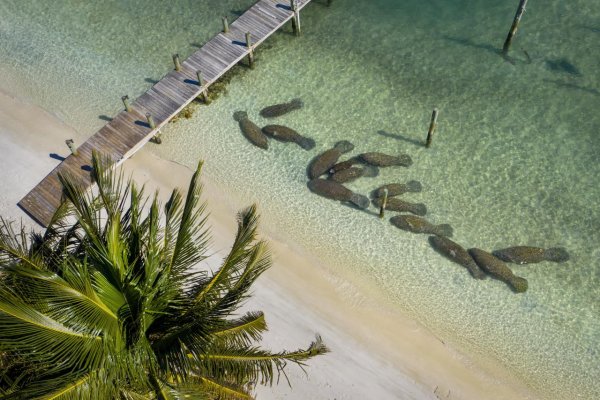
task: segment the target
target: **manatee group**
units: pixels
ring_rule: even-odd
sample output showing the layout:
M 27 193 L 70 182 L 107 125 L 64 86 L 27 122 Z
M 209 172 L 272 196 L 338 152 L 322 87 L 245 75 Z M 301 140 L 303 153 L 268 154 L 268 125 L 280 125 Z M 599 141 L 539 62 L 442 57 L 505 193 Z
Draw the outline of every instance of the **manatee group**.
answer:
M 527 246 L 517 246 L 493 251 L 493 255 L 504 261 L 519 264 L 538 263 L 544 261 L 550 261 L 560 263 L 568 261 L 570 257 L 566 249 L 559 247 L 546 249 L 537 247 Z
M 268 140 L 260 128 L 248 118 L 248 114 L 244 111 L 236 111 L 233 115 L 233 117 L 239 124 L 241 130 L 246 139 L 256 146 L 263 149 L 268 149 Z
M 466 249 L 465 249 L 460 245 L 446 237 L 437 235 L 429 237 L 429 242 L 433 249 L 447 258 L 464 267 L 468 270 L 475 279 L 484 279 L 486 276 L 473 259 Z
M 423 218 L 413 215 L 400 214 L 390 218 L 390 223 L 391 223 L 398 228 L 404 230 L 414 233 L 435 235 L 442 236 L 453 236 L 453 230 L 451 226 L 447 224 L 434 225 Z
M 528 287 L 528 283 L 526 279 L 513 274 L 512 270 L 501 260 L 490 253 L 477 248 L 472 248 L 467 250 L 479 267 L 493 277 L 503 281 L 509 285 L 515 292 L 520 293 L 525 292 Z
M 416 215 L 423 216 L 427 214 L 427 209 L 425 204 L 419 203 L 413 203 L 399 199 L 400 198 L 390 197 L 387 201 L 385 208 L 385 210 L 400 212 L 409 212 Z M 376 198 L 372 200 L 373 205 L 377 207 L 381 207 L 383 203 L 383 198 Z
M 302 148 L 306 150 L 310 150 L 315 147 L 315 142 L 313 139 L 305 137 L 300 134 L 293 129 L 282 125 L 267 125 L 262 128 L 262 130 L 267 136 L 271 137 L 276 140 L 283 142 L 292 142 L 298 144 Z
M 328 172 L 331 167 L 336 164 L 341 155 L 349 152 L 354 149 L 354 145 L 348 141 L 343 140 L 335 144 L 334 147 L 316 156 L 310 163 L 307 171 L 309 179 L 314 179 Z
M 263 108 L 260 112 L 260 115 L 265 118 L 272 118 L 280 116 L 303 107 L 303 103 L 301 99 L 297 98 L 285 103 L 277 104 Z
M 307 184 L 308 188 L 314 193 L 326 198 L 339 201 L 352 203 L 362 210 L 369 206 L 369 199 L 365 196 L 352 192 L 351 190 L 336 182 L 322 179 L 312 179 Z

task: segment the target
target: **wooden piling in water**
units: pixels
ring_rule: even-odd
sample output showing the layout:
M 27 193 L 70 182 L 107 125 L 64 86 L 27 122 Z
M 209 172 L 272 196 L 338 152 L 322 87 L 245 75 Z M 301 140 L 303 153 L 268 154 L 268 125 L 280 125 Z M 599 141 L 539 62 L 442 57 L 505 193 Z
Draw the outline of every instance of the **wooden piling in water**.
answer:
M 379 218 L 382 219 L 384 218 L 385 211 L 386 205 L 387 207 L 388 194 L 389 192 L 387 188 L 384 188 L 383 193 L 382 203 L 381 204 L 379 214 Z
M 426 148 L 430 148 L 432 140 L 434 132 L 435 129 L 437 124 L 438 110 L 439 109 L 435 108 L 433 110 L 429 128 L 428 131 L 426 142 Z
M 223 33 L 228 33 L 229 31 L 229 25 L 227 16 L 223 16 L 222 18 L 223 28 Z
M 251 69 L 252 68 L 254 67 L 254 57 L 252 44 L 251 39 L 251 34 L 252 33 L 248 32 L 245 34 L 246 42 L 246 46 L 249 50 L 248 57 L 248 63 Z
M 131 108 L 130 106 L 129 99 L 128 95 L 125 95 L 121 98 L 124 105 L 125 109 L 127 112 L 131 112 Z
M 68 147 L 70 151 L 73 156 L 77 156 L 78 154 L 77 148 L 75 147 L 73 139 L 68 139 L 64 141 L 66 142 L 65 143 Z
M 176 72 L 177 71 L 181 71 L 181 65 L 180 61 L 179 54 L 175 54 L 171 57 L 173 57 L 173 60 Z
M 204 79 L 202 78 L 202 74 L 200 70 L 197 70 L 196 72 L 198 83 L 199 86 L 202 87 L 205 85 Z M 207 90 L 205 89 L 204 88 L 201 92 L 200 96 L 203 102 L 207 104 L 209 103 L 209 99 L 207 94 Z
M 507 57 L 508 52 L 514 36 L 517 32 L 518 26 L 522 16 L 525 11 L 527 0 L 520 0 L 519 6 L 518 8 L 512 24 L 509 32 L 503 46 L 502 55 Z
M 297 4 L 297 0 L 290 0 L 291 11 L 292 10 L 294 14 L 294 15 L 292 19 L 292 27 L 294 32 L 296 36 L 300 36 L 301 34 L 300 17 L 298 6 Z

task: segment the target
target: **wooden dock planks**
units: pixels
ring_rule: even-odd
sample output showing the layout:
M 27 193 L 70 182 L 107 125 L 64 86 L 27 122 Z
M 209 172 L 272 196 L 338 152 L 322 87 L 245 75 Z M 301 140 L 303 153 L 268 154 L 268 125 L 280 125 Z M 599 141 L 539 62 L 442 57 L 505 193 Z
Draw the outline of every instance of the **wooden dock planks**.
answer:
M 90 171 L 92 151 L 96 150 L 111 157 L 118 165 L 132 155 L 157 133 L 160 128 L 192 101 L 203 91 L 248 54 L 245 34 L 250 31 L 253 48 L 257 46 L 280 28 L 293 17 L 289 1 L 267 0 L 259 0 L 231 24 L 229 33 L 219 33 L 181 63 L 182 67 L 181 71 L 171 71 L 147 91 L 132 102 L 130 112 L 122 111 L 78 148 L 78 154 L 69 156 L 56 167 L 18 203 L 19 207 L 43 226 L 47 226 L 62 200 L 62 187 L 58 178 L 59 174 L 67 174 L 86 187 L 91 187 Z M 155 130 L 148 126 L 146 113 L 151 114 L 156 124 Z M 312 0 L 297 0 L 298 11 L 308 4 Z M 196 71 L 201 71 L 205 86 L 199 87 Z

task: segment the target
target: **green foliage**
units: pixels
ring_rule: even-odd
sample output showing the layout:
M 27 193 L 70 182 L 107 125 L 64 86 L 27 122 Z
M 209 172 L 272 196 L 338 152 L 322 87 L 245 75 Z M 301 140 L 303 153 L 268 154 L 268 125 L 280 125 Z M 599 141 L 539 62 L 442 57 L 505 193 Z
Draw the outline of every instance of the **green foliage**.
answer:
M 307 349 L 274 353 L 255 347 L 267 327 L 262 312 L 237 313 L 252 284 L 272 264 L 266 243 L 256 240 L 258 217 L 254 205 L 238 215 L 238 230 L 230 252 L 216 271 L 209 273 L 197 269 L 198 263 L 206 258 L 209 232 L 206 226 L 205 204 L 201 203 L 200 163 L 192 178 L 186 196 L 175 190 L 162 208 L 156 196 L 146 198 L 144 190 L 114 171 L 109 160 L 94 154 L 92 177 L 98 188 L 92 194 L 68 176 L 60 176 L 66 201 L 57 211 L 48 229 L 42 234 L 29 234 L 0 218 L 0 399 L 202 399 L 251 399 L 251 388 L 257 384 L 271 384 L 290 362 L 303 367 L 305 360 L 328 351 L 319 337 Z

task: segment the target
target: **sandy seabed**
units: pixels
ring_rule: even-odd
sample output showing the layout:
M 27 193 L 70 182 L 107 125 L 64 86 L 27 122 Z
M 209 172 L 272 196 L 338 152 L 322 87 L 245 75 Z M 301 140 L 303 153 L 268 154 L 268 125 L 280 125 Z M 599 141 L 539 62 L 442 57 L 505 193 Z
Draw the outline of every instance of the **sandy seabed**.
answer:
M 379 296 L 376 288 L 347 276 L 336 274 L 308 251 L 294 244 L 280 241 L 276 231 L 265 229 L 274 260 L 273 267 L 260 278 L 245 308 L 264 311 L 270 329 L 264 337 L 263 346 L 277 351 L 305 346 L 319 333 L 332 352 L 312 360 L 304 370 L 290 364 L 286 371 L 291 387 L 282 375 L 278 385 L 272 388 L 257 387 L 256 396 L 263 399 L 532 399 L 540 397 L 493 360 L 460 353 L 451 344 L 437 337 L 416 321 L 401 314 Z M 3 217 L 19 221 L 34 229 L 41 229 L 15 204 L 69 153 L 63 140 L 78 136 L 73 129 L 39 107 L 0 92 L 0 134 L 2 138 L 0 213 Z M 207 201 L 213 237 L 210 256 L 200 268 L 216 269 L 231 245 L 236 227 L 235 216 L 240 207 L 204 175 L 204 196 Z M 147 186 L 149 194 L 157 188 L 165 198 L 174 187 L 186 188 L 192 173 L 187 167 L 162 159 L 143 150 L 122 165 L 127 174 L 131 174 L 136 181 Z

